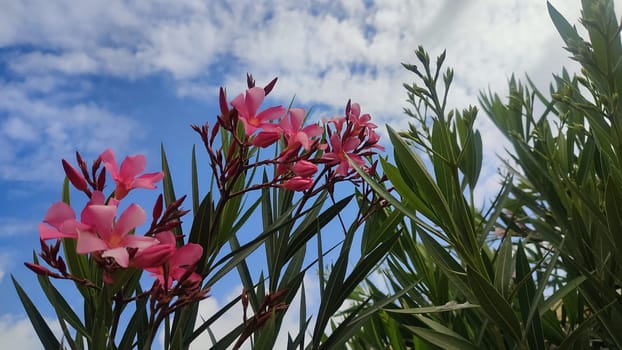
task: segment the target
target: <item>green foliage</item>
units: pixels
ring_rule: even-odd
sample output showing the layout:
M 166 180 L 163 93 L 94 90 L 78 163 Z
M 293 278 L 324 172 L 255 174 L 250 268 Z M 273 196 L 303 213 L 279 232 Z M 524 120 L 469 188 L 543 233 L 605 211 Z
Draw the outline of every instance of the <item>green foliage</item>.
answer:
M 454 73 L 451 69 L 440 71 L 446 55 L 441 53 L 433 68 L 429 56 L 421 47 L 415 52 L 419 63 L 403 65 L 418 77 L 415 83 L 407 85 L 409 107 L 404 112 L 415 120 L 406 133 L 388 129 L 394 149 L 395 165 L 383 161 L 384 172 L 395 189 L 392 193 L 371 184 L 404 218 L 398 226 L 402 234 L 380 268 L 387 286 L 381 289 L 369 279 L 351 298 L 357 303 L 380 299 L 401 290 L 413 281 L 419 281 L 415 287 L 370 319 L 349 342 L 350 348 L 487 349 L 605 348 L 622 348 L 622 263 L 622 190 L 622 103 L 619 97 L 622 87 L 622 49 L 619 26 L 610 1 L 583 1 L 583 23 L 589 36 L 587 41 L 548 3 L 550 16 L 572 56 L 582 67 L 580 76 L 571 76 L 564 70 L 551 87 L 551 97 L 546 97 L 527 77 L 527 85 L 511 79 L 507 103 L 494 93 L 482 94 L 480 100 L 484 110 L 513 145 L 511 177 L 504 178 L 498 195 L 484 212 L 474 206 L 473 195 L 482 164 L 481 137 L 473 127 L 478 112 L 473 106 L 460 111 L 446 111 L 447 95 Z M 493 229 L 500 238 L 489 237 Z

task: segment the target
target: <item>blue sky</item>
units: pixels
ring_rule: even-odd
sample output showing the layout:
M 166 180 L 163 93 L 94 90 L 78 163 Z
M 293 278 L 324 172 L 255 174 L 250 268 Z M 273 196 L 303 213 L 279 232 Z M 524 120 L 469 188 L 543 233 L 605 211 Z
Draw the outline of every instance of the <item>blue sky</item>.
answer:
M 420 43 L 434 56 L 447 49 L 447 64 L 456 70 L 450 104 L 457 107 L 476 103 L 477 92 L 487 88 L 505 95 L 507 78 L 514 72 L 521 78 L 525 72 L 543 89 L 563 64 L 575 71 L 547 15 L 545 1 L 436 1 L 432 0 L 340 1 L 175 1 L 32 1 L 6 2 L 0 15 L 0 190 L 4 197 L 0 219 L 0 347 L 4 348 L 19 338 L 21 349 L 39 349 L 8 277 L 13 273 L 29 291 L 36 289 L 34 276 L 21 265 L 38 245 L 37 226 L 51 203 L 58 200 L 62 178 L 61 158 L 72 160 L 77 149 L 89 160 L 110 146 L 121 155 L 146 153 L 150 171 L 158 167 L 159 142 L 164 142 L 178 181 L 184 182 L 189 164 L 189 149 L 200 142 L 188 125 L 212 120 L 217 113 L 217 87 L 225 85 L 231 97 L 244 90 L 246 72 L 253 73 L 261 85 L 277 75 L 280 81 L 272 95 L 273 101 L 287 105 L 293 96 L 305 107 L 316 106 L 314 117 L 331 116 L 341 111 L 348 98 L 356 101 L 380 123 L 402 128 L 408 121 L 401 113 L 405 98 L 402 83 L 413 80 L 399 63 L 414 62 L 413 51 Z M 487 155 L 478 199 L 496 188 L 497 156 L 505 143 L 482 114 L 478 126 L 482 131 Z M 573 24 L 578 22 L 579 0 L 552 2 Z M 213 298 L 206 305 L 207 311 L 239 291 L 233 284 L 220 300 Z

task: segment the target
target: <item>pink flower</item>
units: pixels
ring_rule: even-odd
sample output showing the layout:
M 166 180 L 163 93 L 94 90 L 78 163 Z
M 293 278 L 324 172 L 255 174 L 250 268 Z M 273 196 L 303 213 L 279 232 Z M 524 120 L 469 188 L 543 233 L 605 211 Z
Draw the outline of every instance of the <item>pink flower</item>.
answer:
M 352 159 L 358 166 L 364 166 L 365 162 L 360 155 L 356 154 L 356 150 L 362 140 L 356 137 L 349 137 L 344 140 L 338 134 L 334 134 L 330 137 L 331 151 L 323 155 L 322 159 L 327 160 L 329 165 L 334 165 L 338 164 L 336 171 L 336 173 L 342 176 L 347 176 L 351 166 L 348 160 L 348 157 Z
M 126 248 L 136 248 L 140 250 L 158 243 L 158 240 L 152 237 L 148 237 L 131 234 L 132 230 L 141 225 L 146 221 L 146 212 L 136 204 L 132 204 L 122 213 L 117 221 L 114 220 L 117 212 L 117 207 L 114 205 L 98 205 L 94 204 L 89 206 L 83 211 L 82 218 L 82 222 L 90 226 L 88 230 L 78 230 L 77 253 L 84 254 L 98 251 L 102 251 L 102 257 L 111 257 L 122 267 L 128 267 L 129 263 L 129 254 Z
M 288 113 L 289 117 L 282 119 L 279 125 L 283 131 L 287 142 L 287 146 L 286 150 L 298 150 L 301 145 L 305 150 L 309 151 L 312 144 L 312 139 L 321 135 L 324 129 L 316 124 L 309 125 L 303 128 L 305 113 L 304 109 L 300 108 L 291 108 Z
M 353 103 L 345 108 L 348 113 L 348 121 L 353 127 L 352 135 L 358 134 L 361 138 L 363 137 L 367 137 L 366 145 L 384 151 L 384 147 L 378 144 L 379 139 L 379 135 L 373 130 L 377 128 L 377 124 L 371 123 L 371 114 L 366 114 L 360 115 L 360 107 L 358 103 Z
M 231 103 L 238 113 L 238 115 L 244 126 L 245 130 L 246 136 L 251 136 L 258 128 L 273 127 L 274 125 L 271 121 L 278 119 L 285 113 L 285 109 L 281 106 L 270 107 L 258 114 L 256 114 L 265 97 L 265 92 L 263 88 L 253 87 L 253 88 L 246 90 L 246 94 L 239 94 Z
M 307 178 L 299 176 L 295 176 L 295 177 L 289 179 L 284 182 L 281 186 L 282 187 L 289 190 L 298 191 L 303 191 L 309 189 L 313 186 L 313 178 Z
M 55 202 L 48 210 L 44 218 L 42 223 L 38 226 L 40 237 L 43 240 L 65 238 L 78 238 L 78 228 L 86 228 L 87 226 L 81 224 L 76 218 L 74 210 L 70 206 L 63 202 Z
M 199 244 L 189 243 L 176 249 L 174 253 L 170 255 L 168 259 L 158 266 L 149 267 L 144 270 L 151 272 L 151 275 L 156 277 L 163 285 L 166 283 L 167 287 L 171 287 L 173 280 L 179 281 L 189 270 L 193 268 L 203 254 L 203 249 Z M 158 233 L 156 237 L 161 244 L 167 244 L 176 247 L 176 240 L 174 235 L 169 231 Z M 188 278 L 194 282 L 201 282 L 201 277 L 193 271 Z M 167 267 L 168 273 L 168 278 L 165 282 L 165 266 Z
M 126 157 L 121 164 L 120 169 L 118 169 L 114 153 L 111 149 L 108 149 L 100 155 L 100 159 L 104 162 L 104 165 L 116 183 L 115 194 L 115 198 L 119 200 L 123 199 L 129 191 L 135 188 L 141 188 L 152 189 L 156 188 L 155 183 L 161 180 L 165 174 L 161 172 L 150 173 L 135 177 L 140 173 L 144 171 L 146 164 L 146 159 L 144 155 L 134 155 Z

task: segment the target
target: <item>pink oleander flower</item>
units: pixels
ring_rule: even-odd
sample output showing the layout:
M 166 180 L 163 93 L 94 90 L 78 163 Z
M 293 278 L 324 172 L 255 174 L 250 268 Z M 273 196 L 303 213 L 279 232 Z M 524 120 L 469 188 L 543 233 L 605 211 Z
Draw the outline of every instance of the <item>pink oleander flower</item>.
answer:
M 373 130 L 377 128 L 377 124 L 371 123 L 371 115 L 366 113 L 362 115 L 360 113 L 360 105 L 357 103 L 353 103 L 345 108 L 348 114 L 348 122 L 353 126 L 352 135 L 360 135 L 360 137 L 367 137 L 366 144 L 368 147 L 372 147 L 384 151 L 384 147 L 379 145 L 378 143 L 380 136 Z
M 286 189 L 296 191 L 302 191 L 310 189 L 313 185 L 314 181 L 313 178 L 309 178 L 298 176 L 289 179 L 283 182 L 280 186 Z
M 276 120 L 283 116 L 286 110 L 281 106 L 270 107 L 257 114 L 257 112 L 265 97 L 265 92 L 263 88 L 254 87 L 245 91 L 247 93 L 238 95 L 230 104 L 237 110 L 239 118 L 243 123 L 247 137 L 253 134 L 257 129 L 264 128 L 268 131 L 276 125 L 272 121 Z
M 305 113 L 304 109 L 300 108 L 291 108 L 288 112 L 289 117 L 283 118 L 279 124 L 280 127 L 283 131 L 287 144 L 286 151 L 293 150 L 297 150 L 302 146 L 307 151 L 309 151 L 313 142 L 313 138 L 316 138 L 322 135 L 324 129 L 316 124 L 309 125 L 303 128 Z
M 111 149 L 108 149 L 100 155 L 100 159 L 104 162 L 105 167 L 111 175 L 116 184 L 115 191 L 115 198 L 119 200 L 123 199 L 131 189 L 137 188 L 156 189 L 155 183 L 163 179 L 164 174 L 161 172 L 148 173 L 137 177 L 137 175 L 143 172 L 146 166 L 146 159 L 144 155 L 137 155 L 127 156 L 120 165 L 120 169 L 117 168 L 117 164 L 114 153 Z
M 330 138 L 330 151 L 325 153 L 321 159 L 327 160 L 329 165 L 338 165 L 336 169 L 336 173 L 342 176 L 346 176 L 351 168 L 348 157 L 354 161 L 358 166 L 364 166 L 365 163 L 362 157 L 356 153 L 356 149 L 360 145 L 361 141 L 358 137 L 348 137 L 344 140 L 342 140 L 339 134 L 333 134 Z
M 188 243 L 178 248 L 164 261 L 158 266 L 148 267 L 144 269 L 149 272 L 164 285 L 166 281 L 166 286 L 170 288 L 174 280 L 179 281 L 189 270 L 194 268 L 195 265 L 201 257 L 203 253 L 203 249 L 200 245 L 192 243 Z M 155 235 L 161 245 L 167 245 L 176 247 L 176 239 L 173 233 L 169 231 L 165 231 Z M 201 281 L 201 277 L 193 271 L 188 278 L 191 281 L 197 283 Z M 165 266 L 168 271 L 168 278 L 165 282 Z
M 77 251 L 80 255 L 95 252 L 102 252 L 101 256 L 113 258 L 121 267 L 129 267 L 129 253 L 126 248 L 135 248 L 139 251 L 153 245 L 158 243 L 157 238 L 135 235 L 130 232 L 142 224 L 146 221 L 146 213 L 142 208 L 135 204 L 131 204 L 120 216 L 115 223 L 115 218 L 117 211 L 117 205 L 104 205 L 94 204 L 86 207 L 82 215 L 82 223 L 89 225 L 89 229 L 85 230 L 78 229 Z
M 57 239 L 62 238 L 78 238 L 78 227 L 83 229 L 87 227 L 76 220 L 76 216 L 74 211 L 70 206 L 63 202 L 55 202 L 48 210 L 43 220 L 43 223 L 40 223 L 38 227 L 41 240 Z

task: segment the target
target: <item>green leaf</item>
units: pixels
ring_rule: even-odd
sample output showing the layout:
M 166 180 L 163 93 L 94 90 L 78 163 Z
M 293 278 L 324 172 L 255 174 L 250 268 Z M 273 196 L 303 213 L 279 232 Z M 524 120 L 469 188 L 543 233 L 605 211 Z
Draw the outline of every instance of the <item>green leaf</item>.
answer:
M 574 41 L 575 42 L 582 40 L 578 34 L 576 29 L 559 13 L 551 3 L 547 1 L 547 8 L 552 21 L 562 38 L 568 46 L 572 45 Z
M 14 286 L 22 304 L 45 350 L 56 350 L 61 349 L 61 345 L 52 332 L 47 323 L 31 300 L 12 274 L 11 276 Z
M 438 186 L 432 178 L 427 170 L 420 157 L 414 153 L 394 129 L 387 125 L 387 129 L 393 146 L 394 146 L 395 157 L 402 176 L 411 176 L 413 180 L 417 185 L 419 190 L 419 194 L 423 200 L 430 208 L 438 218 L 438 221 L 441 227 L 455 227 L 454 219 L 449 214 L 449 207 Z
M 392 309 L 385 309 L 385 311 L 394 313 L 411 314 L 425 314 L 430 313 L 445 312 L 457 310 L 474 308 L 478 308 L 481 306 L 467 302 L 461 304 L 456 302 L 449 302 L 444 305 L 425 307 L 414 308 Z
M 539 314 L 535 314 L 535 316 L 530 315 L 530 310 L 536 310 L 539 299 L 535 297 L 536 293 L 535 284 L 531 276 L 531 270 L 525 254 L 522 242 L 519 242 L 517 247 L 516 256 L 516 277 L 518 281 L 525 281 L 520 286 L 518 292 L 520 310 L 525 329 L 523 339 L 527 339 L 529 345 L 529 349 L 537 349 L 544 350 L 545 348 L 543 332 Z
M 520 324 L 510 305 L 496 289 L 492 286 L 490 282 L 486 279 L 476 270 L 468 268 L 467 273 L 468 281 L 472 291 L 482 308 L 490 319 L 494 320 L 499 326 L 508 336 L 512 337 L 515 342 L 520 342 L 522 329 Z
M 192 149 L 191 168 L 191 179 L 192 203 L 193 213 L 196 215 L 199 208 L 199 195 L 198 180 L 198 176 L 196 156 L 195 146 L 193 145 Z
M 43 291 L 55 310 L 60 321 L 61 320 L 65 320 L 80 334 L 90 341 L 90 335 L 79 318 L 62 295 L 53 285 L 48 276 L 37 275 L 38 280 Z M 35 254 L 34 264 L 39 264 Z
M 417 335 L 433 344 L 441 347 L 444 349 L 465 349 L 474 350 L 478 348 L 457 333 L 441 324 L 427 317 L 417 315 L 417 318 L 430 328 L 429 329 L 420 327 L 406 326 L 405 327 Z
M 118 346 L 118 350 L 128 350 L 132 349 L 132 343 L 136 337 L 139 344 L 143 344 L 147 341 L 144 337 L 146 327 L 148 322 L 146 308 L 147 298 L 140 298 L 136 300 L 136 308 L 126 327 Z M 136 291 L 137 295 L 142 292 L 140 287 Z
M 495 288 L 499 291 L 502 296 L 507 297 L 509 294 L 509 289 L 512 278 L 514 264 L 513 264 L 511 234 L 506 234 L 497 253 L 496 259 L 494 263 L 494 278 Z
M 365 308 L 364 307 L 368 302 L 369 300 L 364 301 L 353 310 L 330 334 L 327 339 L 324 340 L 318 350 L 326 350 L 338 348 L 345 342 L 347 341 L 354 332 L 360 328 L 361 324 L 369 319 L 373 315 L 380 311 L 387 305 L 401 297 L 412 289 L 420 281 L 416 281 L 402 290 L 392 295 L 387 296 L 379 300 L 376 300 L 372 306 Z
M 164 173 L 163 184 L 163 191 L 164 197 L 165 207 L 167 207 L 176 200 L 172 178 L 169 167 L 165 151 L 163 143 L 161 145 L 161 152 L 162 172 Z M 172 229 L 173 233 L 179 236 L 183 235 L 180 225 Z
M 541 316 L 547 311 L 552 309 L 555 305 L 567 295 L 572 292 L 576 292 L 577 288 L 588 278 L 585 276 L 578 276 L 573 279 L 569 281 L 561 288 L 555 292 L 547 299 L 544 302 L 540 309 L 541 311 Z

